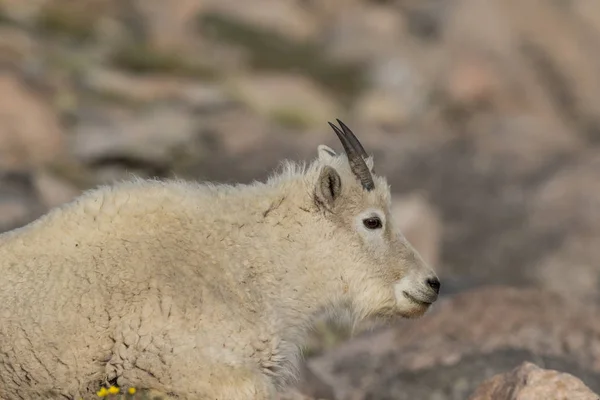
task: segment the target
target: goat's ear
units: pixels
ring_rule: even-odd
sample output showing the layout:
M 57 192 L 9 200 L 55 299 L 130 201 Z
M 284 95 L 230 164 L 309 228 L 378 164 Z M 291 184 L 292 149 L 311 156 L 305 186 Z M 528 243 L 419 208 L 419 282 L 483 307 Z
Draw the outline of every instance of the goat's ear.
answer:
M 336 156 L 336 155 L 335 151 L 331 148 L 325 145 L 321 144 L 317 148 L 319 160 L 326 163 Z
M 341 179 L 339 173 L 332 167 L 327 165 L 323 167 L 318 179 L 316 189 L 316 194 L 320 201 L 327 205 L 331 206 L 339 196 L 341 192 Z

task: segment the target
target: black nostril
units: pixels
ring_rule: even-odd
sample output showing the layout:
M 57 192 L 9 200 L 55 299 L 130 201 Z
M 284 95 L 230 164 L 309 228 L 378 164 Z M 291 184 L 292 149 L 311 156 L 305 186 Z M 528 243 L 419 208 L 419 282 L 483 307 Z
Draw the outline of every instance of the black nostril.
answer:
M 432 288 L 438 295 L 439 293 L 439 292 L 441 284 L 438 278 L 430 278 L 426 281 L 430 288 Z

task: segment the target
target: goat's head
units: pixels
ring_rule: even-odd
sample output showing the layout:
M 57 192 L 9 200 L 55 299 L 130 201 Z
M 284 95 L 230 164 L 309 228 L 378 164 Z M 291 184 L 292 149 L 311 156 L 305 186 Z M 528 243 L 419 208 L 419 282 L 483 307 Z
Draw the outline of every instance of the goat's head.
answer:
M 360 314 L 366 316 L 370 315 L 416 317 L 423 315 L 438 296 L 440 284 L 437 276 L 395 226 L 390 210 L 391 194 L 385 177 L 374 175 L 373 158 L 369 156 L 351 130 L 339 120 L 340 127 L 330 124 L 344 148 L 344 153 L 339 155 L 328 146 L 320 145 L 318 149 L 320 172 L 316 182 L 314 195 L 315 201 L 322 210 L 325 219 L 333 226 L 335 238 L 331 256 L 337 258 L 331 262 L 342 263 L 342 277 L 347 284 L 349 299 Z

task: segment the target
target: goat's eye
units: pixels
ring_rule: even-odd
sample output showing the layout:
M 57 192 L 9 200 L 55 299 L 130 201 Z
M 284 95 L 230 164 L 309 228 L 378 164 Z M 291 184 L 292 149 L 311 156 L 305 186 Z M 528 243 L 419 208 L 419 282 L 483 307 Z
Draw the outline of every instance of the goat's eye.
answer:
M 371 217 L 363 220 L 363 223 L 365 227 L 372 230 L 381 228 L 382 227 L 382 223 L 379 217 Z

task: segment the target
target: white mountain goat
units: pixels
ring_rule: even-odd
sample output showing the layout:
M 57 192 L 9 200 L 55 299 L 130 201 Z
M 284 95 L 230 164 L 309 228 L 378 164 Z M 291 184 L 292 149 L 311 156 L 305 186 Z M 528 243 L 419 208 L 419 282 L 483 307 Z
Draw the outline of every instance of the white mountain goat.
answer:
M 318 146 L 318 158 L 306 167 L 287 163 L 283 171 L 262 182 L 245 185 L 224 185 L 138 180 L 92 190 L 21 228 L 0 235 L 0 399 L 65 399 L 94 398 L 101 384 L 114 383 L 123 387 L 152 388 L 182 399 L 274 399 L 278 388 L 295 378 L 302 341 L 314 318 L 323 311 L 350 310 L 356 321 L 373 316 L 419 318 L 437 298 L 441 282 L 390 221 L 390 190 L 385 178 L 373 174 L 373 162 L 348 127 L 338 120 L 342 129 L 330 123 L 346 151 L 339 155 L 325 145 Z

